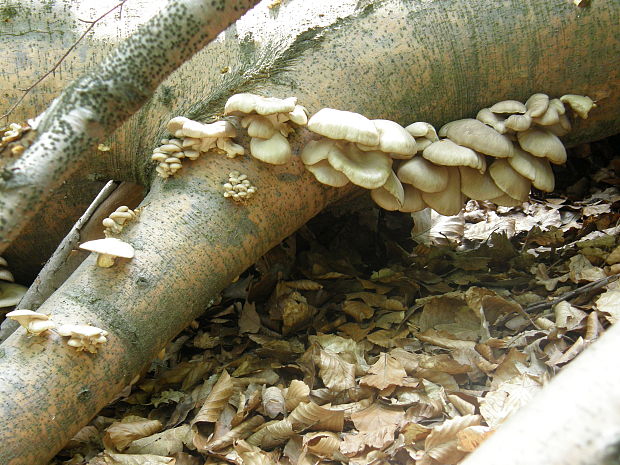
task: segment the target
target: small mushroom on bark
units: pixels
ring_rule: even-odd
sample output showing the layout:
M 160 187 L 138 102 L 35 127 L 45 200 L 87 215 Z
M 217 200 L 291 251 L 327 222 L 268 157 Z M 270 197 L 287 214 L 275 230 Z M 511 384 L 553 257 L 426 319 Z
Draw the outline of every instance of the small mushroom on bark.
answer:
M 16 321 L 29 332 L 28 333 L 38 336 L 47 331 L 56 327 L 56 325 L 50 320 L 48 315 L 24 309 L 15 310 L 6 314 L 7 317 Z
M 571 94 L 567 94 L 560 97 L 560 101 L 564 103 L 569 105 L 574 112 L 582 119 L 587 119 L 590 110 L 596 107 L 596 105 L 590 97 L 586 96 Z
M 108 332 L 102 329 L 89 325 L 75 325 L 70 324 L 60 326 L 57 330 L 58 334 L 64 337 L 70 337 L 66 344 L 80 351 L 87 351 L 91 353 L 96 353 L 99 347 L 107 341 Z
M 130 244 L 115 238 L 109 238 L 95 240 L 86 242 L 79 246 L 80 249 L 86 250 L 98 253 L 97 262 L 97 266 L 106 268 L 113 266 L 117 257 L 126 258 L 133 258 L 135 253 L 134 249 Z

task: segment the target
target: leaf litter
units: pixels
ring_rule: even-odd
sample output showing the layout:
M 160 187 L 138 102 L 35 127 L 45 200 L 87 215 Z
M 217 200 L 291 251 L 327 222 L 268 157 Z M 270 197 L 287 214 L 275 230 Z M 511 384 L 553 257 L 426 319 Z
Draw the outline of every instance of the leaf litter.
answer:
M 221 299 L 173 341 L 145 375 L 74 437 L 52 463 L 56 465 L 246 464 L 250 465 L 381 464 L 449 465 L 458 463 L 536 395 L 553 376 L 620 318 L 620 264 L 618 162 L 597 170 L 584 182 L 565 186 L 555 198 L 532 199 L 521 207 L 500 207 L 472 200 L 458 216 L 446 218 L 429 211 L 414 215 L 415 225 L 403 214 L 380 212 L 359 201 L 361 207 L 336 208 L 318 217 L 260 259 L 258 263 L 222 292 Z

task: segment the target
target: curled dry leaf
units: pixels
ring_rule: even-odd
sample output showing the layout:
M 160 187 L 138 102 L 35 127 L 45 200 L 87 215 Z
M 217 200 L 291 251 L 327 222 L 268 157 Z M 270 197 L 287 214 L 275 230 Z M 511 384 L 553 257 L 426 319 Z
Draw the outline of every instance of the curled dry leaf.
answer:
M 324 350 L 320 350 L 318 364 L 320 369 L 319 374 L 325 386 L 337 392 L 355 387 L 355 365 L 345 361 L 338 355 Z
M 119 422 L 114 423 L 106 429 L 103 438 L 103 442 L 107 449 L 121 451 L 127 448 L 132 441 L 152 435 L 162 429 L 162 424 L 158 420 L 138 419 L 134 419 L 137 417 L 130 417 L 129 421 Z
M 441 424 L 433 428 L 432 432 L 426 437 L 424 452 L 417 463 L 430 465 L 432 463 L 431 458 L 436 461 L 447 465 L 456 463 L 466 454 L 458 449 L 457 435 L 459 431 L 471 426 L 479 425 L 482 418 L 478 415 L 468 415 L 447 420 Z
M 596 302 L 596 308 L 603 313 L 609 322 L 613 324 L 620 320 L 620 290 L 617 289 L 608 290 L 600 295 Z
M 342 305 L 343 312 L 350 316 L 358 322 L 371 318 L 374 314 L 374 309 L 362 301 L 354 300 L 346 300 Z
M 244 439 L 248 437 L 259 427 L 264 423 L 264 418 L 258 415 L 251 418 L 232 429 L 227 433 L 213 441 L 210 441 L 203 445 L 200 449 L 208 451 L 216 451 L 229 446 L 239 439 Z M 194 444 L 196 444 L 196 439 L 194 439 Z
M 339 436 L 332 432 L 317 432 L 313 433 L 307 433 L 303 435 L 303 443 L 311 453 L 323 458 L 336 459 L 339 454 L 341 442 L 342 442 Z
M 269 450 L 275 447 L 286 443 L 289 438 L 296 434 L 289 419 L 282 420 L 271 422 L 252 435 L 247 439 L 247 443 Z
M 286 411 L 291 412 L 302 402 L 308 402 L 309 400 L 310 389 L 307 384 L 300 380 L 292 380 L 286 392 L 285 397 L 285 405 Z
M 183 451 L 185 445 L 192 445 L 192 435 L 190 424 L 185 424 L 178 427 L 166 430 L 162 432 L 138 439 L 134 440 L 127 448 L 126 452 L 130 454 L 149 454 L 163 456 L 169 456 Z
M 192 426 L 196 425 L 198 427 L 200 423 L 215 423 L 218 419 L 223 409 L 233 393 L 234 387 L 230 376 L 225 369 L 216 383 L 213 387 L 207 398 L 192 423 Z
M 376 363 L 370 367 L 367 375 L 360 379 L 360 384 L 370 386 L 380 390 L 383 390 L 390 386 L 401 386 L 406 384 L 404 380 L 407 374 L 401 363 L 396 358 L 385 353 L 381 353 Z
M 103 457 L 104 461 L 99 463 L 107 465 L 174 465 L 177 461 L 173 458 L 169 457 L 165 457 L 147 454 L 141 454 L 137 455 L 131 454 L 121 454 L 108 452 L 104 452 Z
M 285 400 L 282 391 L 278 386 L 272 386 L 267 388 L 263 391 L 262 400 L 262 404 L 264 413 L 270 418 L 274 418 L 281 414 L 285 413 Z
M 491 430 L 488 426 L 478 425 L 474 425 L 463 429 L 457 433 L 457 447 L 459 451 L 470 452 L 476 448 L 488 437 L 495 431 Z
M 325 430 L 338 432 L 342 431 L 344 424 L 344 412 L 342 411 L 324 408 L 312 402 L 302 402 L 289 414 L 288 418 L 296 431 L 300 431 L 306 429 L 321 430 Z

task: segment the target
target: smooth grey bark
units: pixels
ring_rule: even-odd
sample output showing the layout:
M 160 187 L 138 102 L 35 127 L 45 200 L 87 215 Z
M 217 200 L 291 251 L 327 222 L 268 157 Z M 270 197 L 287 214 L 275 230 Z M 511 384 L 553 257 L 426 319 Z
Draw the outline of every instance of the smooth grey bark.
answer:
M 17 236 L 26 223 L 42 206 L 53 190 L 57 188 L 78 169 L 86 151 L 121 124 L 124 120 L 140 108 L 163 79 L 255 4 L 259 0 L 172 0 L 163 10 L 152 18 L 135 34 L 123 42 L 96 68 L 69 86 L 40 117 L 36 125 L 39 136 L 24 154 L 0 172 L 0 253 Z

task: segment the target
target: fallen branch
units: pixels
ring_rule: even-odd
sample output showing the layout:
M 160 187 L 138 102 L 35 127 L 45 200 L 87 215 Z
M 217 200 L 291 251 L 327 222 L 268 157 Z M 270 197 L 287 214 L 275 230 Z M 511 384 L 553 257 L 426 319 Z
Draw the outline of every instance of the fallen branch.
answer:
M 259 0 L 232 1 L 220 3 L 201 0 L 173 0 L 164 9 L 147 22 L 140 32 L 130 37 L 94 70 L 74 83 L 54 101 L 37 123 L 38 137 L 24 155 L 0 173 L 0 253 L 4 250 L 49 197 L 51 193 L 78 169 L 88 150 L 105 135 L 115 129 L 148 99 L 162 80 L 255 4 Z
M 620 325 L 614 325 L 596 342 L 567 366 L 525 407 L 514 415 L 464 461 L 461 465 L 530 465 L 534 464 L 557 465 L 580 464 L 608 464 L 617 463 L 620 440 L 620 392 L 617 388 L 620 384 L 620 370 L 614 369 L 617 365 L 617 355 L 620 351 Z

